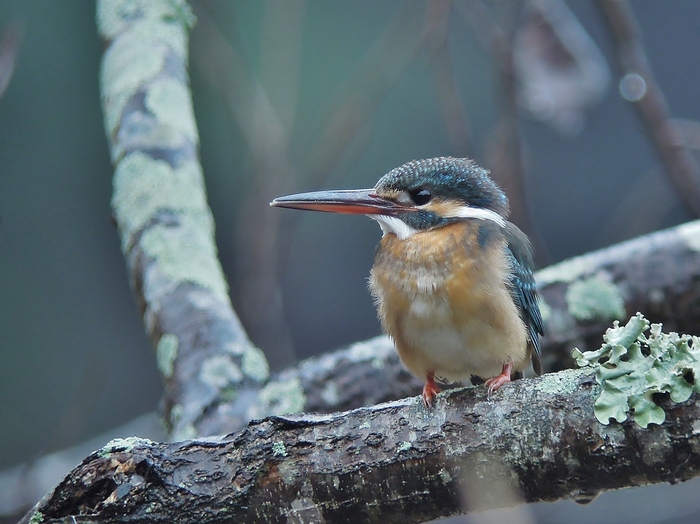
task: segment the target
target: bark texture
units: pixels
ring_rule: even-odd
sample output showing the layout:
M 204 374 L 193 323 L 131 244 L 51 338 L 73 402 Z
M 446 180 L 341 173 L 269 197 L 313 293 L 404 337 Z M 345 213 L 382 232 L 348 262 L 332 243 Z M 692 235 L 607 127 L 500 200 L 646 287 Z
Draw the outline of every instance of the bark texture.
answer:
M 41 518 L 43 523 L 74 522 L 178 522 L 183 523 L 266 522 L 419 522 L 452 514 L 505 506 L 522 501 L 550 501 L 567 497 L 587 498 L 603 490 L 661 482 L 680 482 L 700 474 L 700 434 L 694 421 L 700 417 L 700 403 L 695 395 L 684 404 L 666 405 L 667 422 L 644 430 L 632 422 L 602 426 L 592 414 L 598 387 L 589 370 L 570 370 L 508 384 L 488 399 L 484 387 L 458 389 L 439 395 L 433 410 L 425 410 L 417 397 L 338 414 L 278 416 L 252 422 L 241 432 L 221 438 L 166 444 L 138 439 L 117 440 L 89 456 L 56 487 L 23 521 Z

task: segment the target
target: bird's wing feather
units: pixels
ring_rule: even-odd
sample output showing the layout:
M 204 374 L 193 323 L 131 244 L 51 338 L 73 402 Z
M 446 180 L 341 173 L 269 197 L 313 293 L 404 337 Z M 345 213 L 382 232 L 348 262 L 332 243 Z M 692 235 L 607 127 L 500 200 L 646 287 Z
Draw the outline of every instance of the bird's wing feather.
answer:
M 518 227 L 507 221 L 503 230 L 507 245 L 507 255 L 511 261 L 513 271 L 511 280 L 509 284 L 511 295 L 527 328 L 529 338 L 533 348 L 532 359 L 533 368 L 538 375 L 541 373 L 541 348 L 539 336 L 544 334 L 543 322 L 538 302 L 538 293 L 533 274 L 533 262 L 531 246 L 527 237 Z

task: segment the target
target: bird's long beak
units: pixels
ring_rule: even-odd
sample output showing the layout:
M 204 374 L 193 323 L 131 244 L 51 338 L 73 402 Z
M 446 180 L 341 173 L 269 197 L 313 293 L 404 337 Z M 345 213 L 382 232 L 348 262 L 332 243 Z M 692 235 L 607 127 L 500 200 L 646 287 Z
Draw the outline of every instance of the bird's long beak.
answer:
M 375 194 L 374 189 L 359 189 L 357 190 L 337 190 L 302 193 L 275 198 L 269 206 L 307 210 L 348 214 L 383 215 L 390 215 L 404 207 L 399 204 Z

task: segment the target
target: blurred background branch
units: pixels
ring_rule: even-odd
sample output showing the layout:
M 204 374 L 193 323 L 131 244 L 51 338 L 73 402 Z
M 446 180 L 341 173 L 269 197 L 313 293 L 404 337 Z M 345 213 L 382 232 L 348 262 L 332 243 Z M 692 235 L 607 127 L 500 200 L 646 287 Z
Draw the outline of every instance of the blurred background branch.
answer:
M 21 45 L 22 37 L 24 30 L 23 24 L 18 20 L 14 20 L 5 26 L 2 33 L 2 37 L 0 41 L 0 97 L 2 97 L 8 87 L 14 71 L 17 58 Z
M 700 216 L 700 172 L 698 165 L 686 146 L 684 138 L 671 119 L 665 96 L 655 79 L 647 58 L 639 26 L 631 6 L 627 0 L 598 0 L 597 3 L 609 28 L 615 43 L 619 67 L 622 73 L 620 81 L 620 91 L 626 100 L 633 102 L 639 113 L 649 136 L 664 164 L 667 175 L 676 189 L 678 196 L 691 213 L 696 217 Z

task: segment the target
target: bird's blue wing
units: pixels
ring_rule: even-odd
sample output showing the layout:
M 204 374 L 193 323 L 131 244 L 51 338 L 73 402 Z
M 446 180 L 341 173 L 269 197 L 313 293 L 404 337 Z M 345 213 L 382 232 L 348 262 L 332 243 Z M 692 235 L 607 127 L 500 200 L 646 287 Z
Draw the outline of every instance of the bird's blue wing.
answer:
M 544 334 L 543 322 L 538 302 L 538 294 L 533 274 L 533 262 L 531 246 L 526 235 L 512 223 L 507 222 L 503 232 L 507 242 L 507 255 L 510 260 L 512 268 L 512 279 L 509 285 L 512 298 L 518 309 L 527 329 L 529 338 L 533 349 L 531 357 L 534 371 L 539 375 L 541 371 L 541 346 L 539 336 Z

